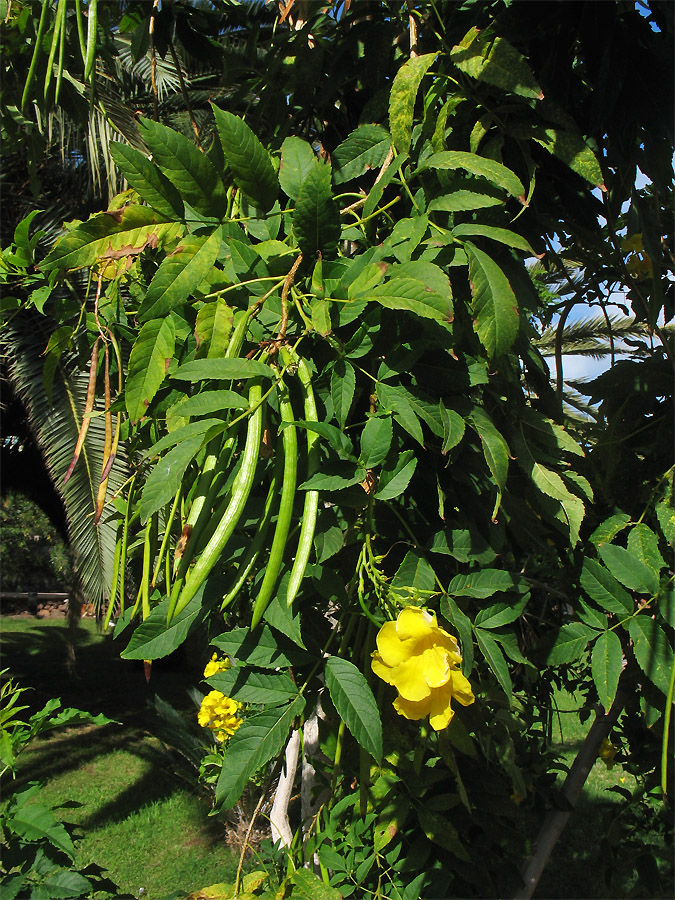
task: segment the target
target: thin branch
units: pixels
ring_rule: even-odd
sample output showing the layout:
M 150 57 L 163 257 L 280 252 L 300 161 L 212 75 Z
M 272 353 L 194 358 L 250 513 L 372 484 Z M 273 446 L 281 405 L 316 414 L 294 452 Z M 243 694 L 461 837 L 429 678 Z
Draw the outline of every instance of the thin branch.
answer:
M 151 78 L 153 97 L 153 101 L 154 117 L 155 121 L 159 121 L 158 98 L 158 93 L 156 77 L 156 69 L 157 65 L 156 58 L 156 49 L 154 39 L 155 16 L 160 0 L 153 0 L 153 5 L 150 16 L 149 27 L 149 35 L 151 54 Z

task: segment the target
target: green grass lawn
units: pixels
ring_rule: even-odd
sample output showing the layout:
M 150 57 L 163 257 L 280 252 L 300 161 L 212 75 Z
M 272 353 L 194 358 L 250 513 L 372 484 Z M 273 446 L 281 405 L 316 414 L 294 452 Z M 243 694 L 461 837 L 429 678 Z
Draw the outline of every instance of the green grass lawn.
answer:
M 28 781 L 37 780 L 45 783 L 43 799 L 56 807 L 72 800 L 78 805 L 60 810 L 61 818 L 79 828 L 78 864 L 98 863 L 124 892 L 150 900 L 156 900 L 177 893 L 187 893 L 214 883 L 233 880 L 238 858 L 226 842 L 227 828 L 221 819 L 209 816 L 209 800 L 197 785 L 196 774 L 169 754 L 153 733 L 153 719 L 147 703 L 155 693 L 185 712 L 188 721 L 196 712 L 184 686 L 197 684 L 203 663 L 201 652 L 192 660 L 175 661 L 176 669 L 155 663 L 149 686 L 145 681 L 142 665 L 119 660 L 120 647 L 97 630 L 95 622 L 85 619 L 77 630 L 74 679 L 68 669 L 68 631 L 63 619 L 0 618 L 0 622 L 2 634 L 2 668 L 8 667 L 21 684 L 33 688 L 24 698 L 35 710 L 52 697 L 61 697 L 65 706 L 74 706 L 114 718 L 120 723 L 100 727 L 86 726 L 55 731 L 37 740 L 21 757 L 16 781 L 5 786 L 5 796 Z

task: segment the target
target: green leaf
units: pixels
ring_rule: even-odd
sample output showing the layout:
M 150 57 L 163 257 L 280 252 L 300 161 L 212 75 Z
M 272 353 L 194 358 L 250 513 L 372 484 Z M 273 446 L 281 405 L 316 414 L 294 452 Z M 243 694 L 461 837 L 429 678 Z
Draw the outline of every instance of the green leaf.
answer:
M 214 433 L 209 435 L 209 439 L 225 429 L 225 423 L 223 419 L 217 418 L 206 418 L 185 425 L 181 425 L 172 431 L 167 433 L 148 449 L 143 452 L 144 458 L 149 459 L 177 444 L 197 436 L 203 436 L 213 428 Z
M 61 869 L 54 872 L 42 881 L 39 889 L 40 893 L 34 892 L 32 896 L 36 897 L 65 898 L 75 898 L 92 896 L 92 882 L 77 871 Z
M 184 303 L 213 268 L 221 246 L 221 232 L 218 228 L 207 236 L 189 235 L 183 238 L 177 249 L 163 260 L 149 285 L 139 312 L 138 317 L 141 322 L 165 316 L 174 309 Z
M 350 457 L 353 452 L 353 446 L 351 441 L 345 433 L 336 427 L 324 422 L 312 422 L 304 420 L 296 420 L 293 424 L 298 427 L 302 427 L 323 437 L 336 452 L 341 455 Z M 287 423 L 282 423 L 283 428 Z
M 276 201 L 279 186 L 276 173 L 267 152 L 257 137 L 246 123 L 239 117 L 218 108 L 215 104 L 211 103 L 224 156 L 235 183 L 250 202 L 263 212 L 269 211 Z
M 152 469 L 144 485 L 139 506 L 142 525 L 146 522 L 149 517 L 163 507 L 174 497 L 180 488 L 186 469 L 204 444 L 204 434 L 183 441 L 161 458 Z
M 326 685 L 338 714 L 359 744 L 380 763 L 382 758 L 382 726 L 379 711 L 373 694 L 364 676 L 354 664 L 337 656 L 330 656 L 326 664 L 325 671 Z
M 339 359 L 336 363 L 331 374 L 331 396 L 335 418 L 341 429 L 345 426 L 353 400 L 355 391 L 356 377 L 354 368 L 347 360 Z
M 330 314 L 330 301 L 319 298 L 312 298 L 310 305 L 312 328 L 319 334 L 325 337 L 330 334 L 332 330 L 332 326 Z
M 434 320 L 449 328 L 453 320 L 453 306 L 451 300 L 436 292 L 421 280 L 405 276 L 394 276 L 364 295 L 362 299 L 376 302 L 389 309 L 409 311 L 420 317 Z
M 256 772 L 283 749 L 294 719 L 301 714 L 304 707 L 304 696 L 298 695 L 288 706 L 276 708 L 257 715 L 246 717 L 242 725 L 237 729 L 227 745 L 227 765 L 223 765 L 216 787 L 215 797 L 217 806 L 223 809 L 229 809 L 237 803 L 250 779 L 254 776 Z
M 317 252 L 321 252 L 322 256 L 334 255 L 341 231 L 339 212 L 332 197 L 331 182 L 331 165 L 317 161 L 303 181 L 297 196 L 295 210 L 293 217 L 293 228 L 300 249 L 306 262 L 311 262 L 315 259 Z
M 503 196 L 498 196 L 497 190 L 493 195 L 472 188 L 480 186 L 476 179 L 455 179 L 450 187 L 450 192 L 435 198 L 428 204 L 428 212 L 459 212 L 487 208 L 504 204 Z
M 658 577 L 661 570 L 667 566 L 658 548 L 658 539 L 656 535 L 647 525 L 641 523 L 633 527 L 628 536 L 627 550 Z
M 211 641 L 212 645 L 231 657 L 252 666 L 274 669 L 304 663 L 307 659 L 307 654 L 293 647 L 285 637 L 279 636 L 266 624 L 262 628 L 258 627 L 253 634 L 248 628 L 237 628 L 222 634 Z
M 505 693 L 510 705 L 513 701 L 512 684 L 506 660 L 499 645 L 490 633 L 477 627 L 474 631 L 478 645 L 484 657 Z
M 490 257 L 470 242 L 466 242 L 465 249 L 469 258 L 469 274 L 473 299 L 474 328 L 490 357 L 495 357 L 506 353 L 511 347 L 517 335 L 519 327 L 518 301 L 504 272 Z
M 407 153 L 399 153 L 388 167 L 379 180 L 371 188 L 363 208 L 363 217 L 368 218 L 375 210 L 386 188 L 397 175 L 400 169 L 407 157 Z
M 519 618 L 530 598 L 530 594 L 527 594 L 514 604 L 502 603 L 498 603 L 486 608 L 479 610 L 474 621 L 475 626 L 479 626 L 486 629 L 494 629 L 513 622 Z
M 669 691 L 670 677 L 674 660 L 673 650 L 667 636 L 657 621 L 651 618 L 650 614 L 641 614 L 629 619 L 628 628 L 632 643 L 632 649 L 638 663 L 643 671 L 654 685 L 667 695 Z
M 508 229 L 487 225 L 482 225 L 475 223 L 465 223 L 453 227 L 451 232 L 454 237 L 479 236 L 486 237 L 527 253 L 532 256 L 535 256 L 535 252 L 525 238 Z
M 366 476 L 366 472 L 364 468 L 359 467 L 354 472 L 353 466 L 349 468 L 354 474 L 343 475 L 339 474 L 333 474 L 329 471 L 317 472 L 308 479 L 299 485 L 299 490 L 337 491 L 345 489 L 363 482 Z
M 554 666 L 575 662 L 581 657 L 589 640 L 593 639 L 598 634 L 595 630 L 580 622 L 573 622 L 562 626 L 550 650 L 546 659 L 547 664 Z
M 616 535 L 620 533 L 630 522 L 630 516 L 624 513 L 618 513 L 610 517 L 600 524 L 593 532 L 590 537 L 590 541 L 597 546 L 604 543 L 611 543 Z
M 465 421 L 457 412 L 451 409 L 447 409 L 441 399 L 439 406 L 444 433 L 443 438 L 442 453 L 445 454 L 459 444 L 463 437 L 465 432 Z
M 208 359 L 192 360 L 179 367 L 171 377 L 175 379 L 193 382 L 208 380 L 236 380 L 257 377 L 262 377 L 271 379 L 275 377 L 273 370 L 266 364 L 258 360 L 251 360 L 244 358 L 220 359 Z
M 311 170 L 317 163 L 317 158 L 309 143 L 297 137 L 287 137 L 282 144 L 281 153 L 281 162 L 279 170 L 279 179 L 282 190 L 294 201 L 300 192 L 301 185 Z
M 175 346 L 175 327 L 171 317 L 149 321 L 143 325 L 132 348 L 129 360 L 125 394 L 126 409 L 132 422 L 136 422 L 145 416 L 148 408 L 156 393 L 164 381 L 168 365 L 173 357 Z
M 462 72 L 479 81 L 483 81 L 506 91 L 526 98 L 541 99 L 543 94 L 523 56 L 510 45 L 505 39 L 495 36 L 487 30 L 483 30 L 473 26 L 458 45 L 451 50 L 450 57 L 452 61 Z
M 428 839 L 464 862 L 471 863 L 471 857 L 461 841 L 456 828 L 448 819 L 424 806 L 420 806 L 417 811 L 420 826 Z
M 53 249 L 40 265 L 41 272 L 48 273 L 55 270 L 73 270 L 92 266 L 100 260 L 137 256 L 147 247 L 157 247 L 180 230 L 181 226 L 175 223 L 159 223 L 157 213 L 148 207 L 129 204 L 118 210 L 96 214 L 86 221 L 76 226 L 59 239 Z
M 621 616 L 633 613 L 635 605 L 632 598 L 621 586 L 611 573 L 595 560 L 584 558 L 580 580 L 581 586 L 590 598 L 607 611 Z
M 662 501 L 655 506 L 656 512 L 660 527 L 665 538 L 671 547 L 675 547 L 675 510 L 671 502 Z
M 243 703 L 249 703 L 279 705 L 286 703 L 298 694 L 297 688 L 289 674 L 285 672 L 273 673 L 258 672 L 252 671 L 248 668 L 233 667 L 229 669 L 211 676 L 207 681 L 211 688 L 220 691 L 227 696 L 232 697 Z
M 626 587 L 637 592 L 653 596 L 657 594 L 659 589 L 659 580 L 658 573 L 652 570 L 634 554 L 627 549 L 610 544 L 603 544 L 598 549 L 601 559 L 614 576 Z
M 209 608 L 202 606 L 202 599 L 205 592 L 204 586 L 184 609 L 167 624 L 167 616 L 170 602 L 168 599 L 159 603 L 141 625 L 136 628 L 126 648 L 121 654 L 122 659 L 153 660 L 167 656 L 180 646 L 193 628 L 203 620 Z
M 505 486 L 508 472 L 509 460 L 509 449 L 505 439 L 492 422 L 487 414 L 479 407 L 475 406 L 467 420 L 472 428 L 476 431 L 480 440 L 487 466 L 501 491 Z
M 610 708 L 615 697 L 623 662 L 623 652 L 620 639 L 614 631 L 605 631 L 596 641 L 593 648 L 591 659 L 591 667 L 592 675 L 598 694 L 599 699 L 606 711 Z
M 413 119 L 415 102 L 422 79 L 433 63 L 436 57 L 437 53 L 429 53 L 409 59 L 397 72 L 392 85 L 389 102 L 389 121 L 393 144 L 398 152 L 408 153 L 411 142 Z
M 57 821 L 52 811 L 45 806 L 38 803 L 17 806 L 11 815 L 9 822 L 13 831 L 29 842 L 47 841 L 53 846 L 68 855 L 71 859 L 75 860 L 75 849 L 71 839 L 63 824 Z
M 398 591 L 406 590 L 411 594 L 411 598 L 420 598 L 435 592 L 436 586 L 436 578 L 434 570 L 424 557 L 414 550 L 409 549 L 392 579 L 391 586 Z
M 170 409 L 177 416 L 188 417 L 209 415 L 231 409 L 246 409 L 248 405 L 248 399 L 232 390 L 217 390 L 205 391 L 191 397 L 187 397 L 181 400 Z
M 323 880 L 310 870 L 305 868 L 298 868 L 293 873 L 290 880 L 294 886 L 292 896 L 297 897 L 304 898 L 304 900 L 341 900 L 342 895 L 338 889 L 324 883 Z
M 333 180 L 336 185 L 356 178 L 363 174 L 367 169 L 378 168 L 383 164 L 391 146 L 391 137 L 383 126 L 366 124 L 360 126 L 349 134 L 347 138 L 333 151 L 331 158 L 334 170 Z
M 452 579 L 448 588 L 448 593 L 454 596 L 466 596 L 485 599 L 499 592 L 506 592 L 519 591 L 523 582 L 521 577 L 515 574 L 498 569 L 482 568 L 466 574 L 459 574 Z
M 571 169 L 593 185 L 604 189 L 604 178 L 598 161 L 594 153 L 579 134 L 563 128 L 545 127 L 540 126 L 535 129 L 533 136 L 534 140 L 542 146 L 550 153 L 562 161 Z
M 424 160 L 420 170 L 424 170 L 430 168 L 448 170 L 462 169 L 474 176 L 478 176 L 486 179 L 498 187 L 503 189 L 516 198 L 524 198 L 525 190 L 521 181 L 509 168 L 494 160 L 464 151 L 442 151 L 434 154 Z
M 370 416 L 361 434 L 361 461 L 366 469 L 371 469 L 381 464 L 387 456 L 391 445 L 393 434 L 392 419 L 388 416 Z
M 380 476 L 377 490 L 373 496 L 378 500 L 388 500 L 396 498 L 405 492 L 414 474 L 418 459 L 410 452 L 401 455 L 393 471 L 383 470 Z
M 184 202 L 188 203 L 194 210 L 206 217 L 223 218 L 227 211 L 227 197 L 224 185 L 210 159 L 183 135 L 164 125 L 142 117 L 139 122 L 139 133 L 152 153 L 154 161 L 167 179 L 175 186 Z
M 170 219 L 176 218 L 182 219 L 184 214 L 184 205 L 177 190 L 155 165 L 143 153 L 124 143 L 113 141 L 109 146 L 112 157 L 129 184 L 149 206 L 163 216 Z
M 441 598 L 440 608 L 443 615 L 453 626 L 459 637 L 463 657 L 462 672 L 467 678 L 472 671 L 474 655 L 473 644 L 473 634 L 471 621 L 459 607 L 454 599 L 450 595 L 446 595 Z
M 424 446 L 424 438 L 421 425 L 412 405 L 403 393 L 395 387 L 379 382 L 376 388 L 379 403 L 383 410 L 393 412 L 396 420 L 402 428 L 422 446 Z

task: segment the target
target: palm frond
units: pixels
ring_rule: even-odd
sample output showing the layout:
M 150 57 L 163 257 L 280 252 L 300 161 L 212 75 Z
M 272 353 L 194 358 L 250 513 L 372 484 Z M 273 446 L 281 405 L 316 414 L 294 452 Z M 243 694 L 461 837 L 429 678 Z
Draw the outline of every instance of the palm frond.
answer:
M 611 340 L 618 342 L 614 349 L 615 355 L 621 355 L 629 351 L 620 342 L 627 338 L 644 338 L 647 333 L 644 323 L 639 323 L 632 319 L 613 314 L 606 318 L 602 315 L 586 317 L 572 322 L 567 322 L 562 332 L 562 354 L 580 355 L 599 359 L 611 353 Z M 551 355 L 555 352 L 557 332 L 557 326 L 549 326 L 534 340 L 534 344 L 544 356 Z
M 98 526 L 93 522 L 93 510 L 102 467 L 104 440 L 104 417 L 92 417 L 81 457 L 68 483 L 63 487 L 63 478 L 72 457 L 85 406 L 88 376 L 78 365 L 74 354 L 62 356 L 55 373 L 51 403 L 48 397 L 43 380 L 43 353 L 49 337 L 43 318 L 26 313 L 16 317 L 0 332 L 0 347 L 10 380 L 28 412 L 29 421 L 51 477 L 64 503 L 75 564 L 87 600 L 98 607 L 109 596 L 116 534 L 116 523 L 105 512 Z M 108 481 L 108 497 L 120 490 L 127 477 L 128 467 L 124 448 L 120 447 Z

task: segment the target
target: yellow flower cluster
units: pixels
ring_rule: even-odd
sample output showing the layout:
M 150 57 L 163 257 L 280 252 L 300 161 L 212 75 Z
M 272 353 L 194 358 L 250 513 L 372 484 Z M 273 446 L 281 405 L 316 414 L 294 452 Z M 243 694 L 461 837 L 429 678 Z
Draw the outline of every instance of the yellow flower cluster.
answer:
M 219 691 L 213 690 L 203 698 L 198 715 L 198 721 L 200 726 L 208 728 L 213 731 L 217 741 L 226 742 L 242 724 L 242 720 L 237 714 L 241 708 L 241 704 Z
M 614 759 L 617 753 L 618 749 L 606 736 L 599 746 L 598 756 L 603 762 L 609 771 L 614 765 Z
M 205 668 L 203 677 L 207 679 L 212 676 L 227 669 L 231 666 L 230 660 L 226 657 L 222 659 L 218 659 L 217 655 L 215 652 L 211 659 L 207 664 Z
M 651 258 L 645 250 L 642 239 L 641 233 L 637 233 L 628 238 L 624 238 L 622 242 L 622 249 L 626 252 L 630 252 L 626 262 L 628 270 L 632 277 L 637 280 L 653 277 L 653 263 Z
M 372 669 L 377 676 L 398 689 L 398 696 L 393 705 L 399 714 L 414 720 L 430 717 L 430 726 L 437 731 L 447 728 L 454 714 L 451 704 L 453 698 L 465 706 L 475 702 L 470 684 L 459 668 L 462 660 L 456 639 L 438 625 L 435 614 L 416 607 L 405 607 L 394 622 L 386 622 L 379 631 L 377 638 L 377 649 L 372 655 Z

